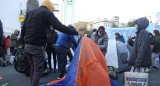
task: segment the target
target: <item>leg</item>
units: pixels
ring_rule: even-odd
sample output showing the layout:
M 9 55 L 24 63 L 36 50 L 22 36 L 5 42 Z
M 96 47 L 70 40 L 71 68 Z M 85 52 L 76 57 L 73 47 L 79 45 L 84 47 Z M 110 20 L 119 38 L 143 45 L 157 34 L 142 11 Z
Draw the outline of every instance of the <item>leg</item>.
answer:
M 70 64 L 71 63 L 73 56 L 70 50 L 69 51 L 68 49 L 67 54 L 70 60 Z
M 56 69 L 56 53 L 54 48 L 52 48 L 52 51 L 54 63 L 54 72 Z
M 67 51 L 64 47 L 63 49 L 62 47 L 60 56 L 61 64 L 59 77 L 62 78 L 64 75 L 65 70 L 67 62 Z
M 49 69 L 51 70 L 52 69 L 51 64 L 51 50 L 47 50 L 48 58 Z

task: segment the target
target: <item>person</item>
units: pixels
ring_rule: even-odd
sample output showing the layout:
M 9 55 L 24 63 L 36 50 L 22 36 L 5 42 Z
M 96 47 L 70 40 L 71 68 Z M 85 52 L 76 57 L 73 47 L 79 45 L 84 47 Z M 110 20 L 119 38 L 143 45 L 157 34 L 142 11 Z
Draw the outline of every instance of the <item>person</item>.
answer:
M 116 40 L 123 42 L 124 44 L 125 42 L 123 36 L 122 36 L 117 32 L 116 34 L 115 32 Z
M 64 33 L 60 33 L 56 43 L 55 45 L 56 55 L 57 53 L 58 65 L 58 74 L 59 74 L 57 78 L 57 79 L 61 79 L 64 75 L 65 70 L 67 62 L 67 47 L 68 47 L 70 42 L 72 42 L 75 47 L 77 47 L 78 44 L 77 43 L 74 37 L 74 35 L 69 35 Z M 74 27 L 70 25 L 69 28 L 76 29 Z
M 91 38 L 91 35 L 93 33 L 97 31 L 97 29 L 93 29 L 91 33 L 91 34 L 87 34 L 87 37 L 90 38 Z
M 58 36 L 57 32 L 52 28 L 54 27 L 50 27 L 50 29 L 47 35 L 47 45 L 46 49 L 48 57 L 48 61 L 50 72 L 52 71 L 51 62 L 51 54 L 53 54 L 54 67 L 54 71 L 52 72 L 56 72 L 56 55 L 55 48 L 55 44 L 57 40 Z
M 10 36 L 7 36 L 6 43 L 6 49 L 8 49 L 10 45 L 9 46 L 10 42 Z
M 106 32 L 105 33 L 105 28 L 102 26 L 100 26 L 98 30 L 99 31 L 97 31 L 93 33 L 92 32 L 91 38 L 99 47 L 105 56 L 106 52 L 107 54 L 108 40 L 108 36 Z
M 153 69 L 157 70 L 158 68 L 159 70 L 159 62 L 160 48 L 160 35 L 158 30 L 154 30 L 153 33 L 154 33 L 153 42 L 152 40 L 153 45 L 152 56 L 153 65 Z
M 0 21 L 0 47 L 4 46 L 3 45 L 2 43 L 3 39 L 3 26 L 1 20 Z M 0 61 L 2 61 L 3 52 L 1 56 L 0 54 Z M 3 78 L 0 74 L 0 80 L 3 79 Z M 0 53 L 1 55 L 1 51 Z
M 38 85 L 40 78 L 41 73 L 44 69 L 45 54 L 45 48 L 47 40 L 47 29 L 51 26 L 56 29 L 64 33 L 66 33 L 72 35 L 83 35 L 83 32 L 77 32 L 76 30 L 72 29 L 69 28 L 64 25 L 63 26 L 55 16 L 53 13 L 55 10 L 53 6 L 53 5 L 50 0 L 44 0 L 39 8 L 32 10 L 31 11 L 27 13 L 26 18 L 24 21 L 24 24 L 21 31 L 21 36 L 22 42 L 24 46 L 25 52 L 27 56 L 30 66 L 30 70 L 31 86 L 38 86 Z
M 16 29 L 12 35 L 11 33 L 10 44 L 10 53 L 12 53 L 12 51 L 13 51 L 17 44 L 17 42 L 18 36 L 20 32 L 17 30 Z
M 137 30 L 134 45 L 133 43 L 132 51 L 131 51 L 128 63 L 128 65 L 132 66 L 131 70 L 130 71 L 132 72 L 136 71 L 134 72 L 145 72 L 145 69 L 146 71 L 148 67 L 151 66 L 151 42 L 149 36 L 149 34 L 146 29 L 148 27 L 149 23 L 148 19 L 144 17 L 140 18 L 135 21 L 135 26 Z

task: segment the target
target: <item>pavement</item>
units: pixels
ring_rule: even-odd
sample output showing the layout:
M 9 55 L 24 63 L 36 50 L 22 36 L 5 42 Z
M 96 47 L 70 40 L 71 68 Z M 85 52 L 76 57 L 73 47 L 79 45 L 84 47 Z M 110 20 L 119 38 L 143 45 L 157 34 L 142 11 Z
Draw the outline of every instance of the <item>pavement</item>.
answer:
M 19 73 L 16 71 L 15 70 L 13 66 L 14 65 L 8 65 L 5 67 L 1 67 L 0 65 L 0 76 L 3 76 L 3 78 L 4 79 L 0 80 L 0 86 L 6 83 L 10 84 L 8 85 L 11 86 L 30 86 L 30 78 L 25 75 L 21 73 Z M 149 73 L 149 77 L 148 86 L 160 86 L 160 70 L 156 71 L 152 71 Z M 45 84 L 52 81 L 57 79 L 57 75 L 59 74 L 55 73 L 51 72 L 53 73 L 49 73 L 47 76 L 41 77 L 39 84 L 40 85 Z M 116 81 L 122 85 L 123 86 L 124 86 L 124 73 L 120 73 L 119 75 L 118 73 L 118 79 Z

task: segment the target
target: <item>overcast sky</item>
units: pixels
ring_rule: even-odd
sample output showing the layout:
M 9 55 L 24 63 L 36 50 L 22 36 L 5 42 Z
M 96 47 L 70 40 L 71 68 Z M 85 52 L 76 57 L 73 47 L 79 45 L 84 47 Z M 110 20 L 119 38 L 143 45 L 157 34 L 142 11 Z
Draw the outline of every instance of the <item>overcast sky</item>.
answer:
M 160 0 L 76 0 L 75 15 L 75 21 L 94 21 L 98 18 L 105 18 L 112 19 L 113 16 L 119 16 L 120 20 L 120 22 L 127 22 L 131 19 L 136 18 L 147 16 L 152 16 L 152 20 L 155 21 L 157 12 L 159 11 L 160 13 Z

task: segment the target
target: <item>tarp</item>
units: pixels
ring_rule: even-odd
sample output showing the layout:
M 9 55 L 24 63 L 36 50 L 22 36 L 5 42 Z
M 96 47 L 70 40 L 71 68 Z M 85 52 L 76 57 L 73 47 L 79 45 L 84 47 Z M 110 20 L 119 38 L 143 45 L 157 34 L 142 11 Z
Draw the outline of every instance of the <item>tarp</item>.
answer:
M 71 64 L 66 76 L 64 77 L 63 78 L 63 79 L 51 82 L 45 85 L 41 85 L 44 86 L 121 86 L 118 83 L 111 79 L 109 77 L 106 61 L 104 56 L 100 49 L 96 44 L 95 42 L 94 42 L 90 39 L 86 37 L 82 37 L 82 39 L 77 48 L 73 59 L 72 60 Z
M 127 60 L 128 59 L 130 54 L 126 45 L 123 43 L 119 41 L 117 41 L 114 39 L 109 39 L 108 44 L 107 52 L 105 56 L 107 62 L 107 66 L 113 66 L 116 70 L 116 72 L 120 72 L 125 71 L 131 68 L 130 67 L 129 65 L 128 67 Z

